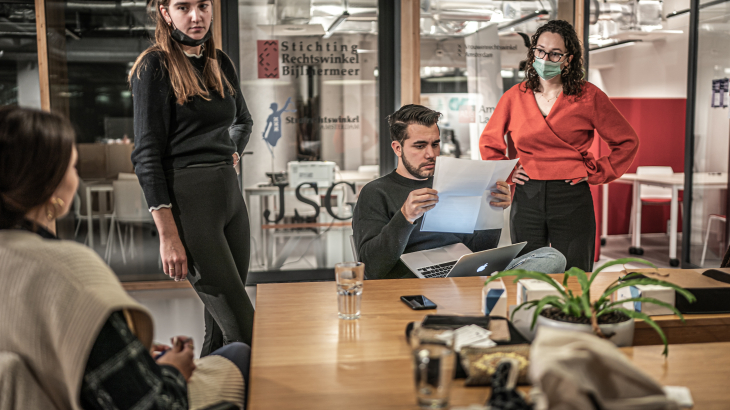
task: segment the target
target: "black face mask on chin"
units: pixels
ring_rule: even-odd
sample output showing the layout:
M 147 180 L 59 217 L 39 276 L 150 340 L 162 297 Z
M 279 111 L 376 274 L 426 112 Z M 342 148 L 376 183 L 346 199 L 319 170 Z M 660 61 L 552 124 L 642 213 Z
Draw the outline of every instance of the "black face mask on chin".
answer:
M 202 39 L 196 40 L 188 36 L 178 29 L 172 24 L 174 30 L 171 35 L 174 40 L 180 44 L 192 47 L 196 47 L 201 45 L 205 43 L 211 36 L 211 32 L 212 24 L 211 22 L 211 26 L 205 35 Z
M 206 34 L 202 39 L 196 40 L 188 36 L 181 31 L 175 27 L 174 23 L 171 22 L 170 25 L 174 31 L 170 35 L 174 40 L 180 44 L 191 47 L 196 47 L 201 45 L 205 43 L 211 37 L 212 33 L 212 25 L 213 21 L 211 19 L 211 24 Z M 162 18 L 163 17 L 161 11 L 159 11 Z

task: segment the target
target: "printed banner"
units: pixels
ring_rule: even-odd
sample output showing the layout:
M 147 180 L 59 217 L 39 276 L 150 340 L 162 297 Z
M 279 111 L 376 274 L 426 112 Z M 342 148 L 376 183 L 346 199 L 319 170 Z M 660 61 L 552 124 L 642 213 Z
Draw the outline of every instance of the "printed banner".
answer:
M 257 43 L 258 67 L 258 79 L 279 79 L 279 44 L 278 40 L 258 40 Z
M 459 118 L 465 121 L 471 112 L 475 113 L 476 121 L 469 124 L 471 159 L 481 159 L 479 148 L 479 138 L 497 104 L 503 92 L 501 72 L 501 48 L 496 23 L 465 37 L 465 49 L 467 68 L 467 89 L 471 99 L 476 104 L 473 110 L 464 108 L 464 113 Z

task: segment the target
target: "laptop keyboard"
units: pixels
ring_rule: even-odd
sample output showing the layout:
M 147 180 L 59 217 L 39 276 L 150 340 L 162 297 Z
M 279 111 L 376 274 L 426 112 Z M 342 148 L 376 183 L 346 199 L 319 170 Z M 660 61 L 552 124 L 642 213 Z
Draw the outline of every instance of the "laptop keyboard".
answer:
M 456 263 L 456 260 L 451 262 L 444 263 L 442 264 L 434 265 L 418 269 L 418 272 L 422 274 L 426 278 L 446 277 L 452 268 Z

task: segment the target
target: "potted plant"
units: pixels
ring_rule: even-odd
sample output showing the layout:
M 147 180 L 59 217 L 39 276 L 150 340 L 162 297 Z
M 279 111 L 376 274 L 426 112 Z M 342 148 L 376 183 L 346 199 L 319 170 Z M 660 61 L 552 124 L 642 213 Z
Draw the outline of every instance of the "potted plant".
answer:
M 606 263 L 595 270 L 590 276 L 580 269 L 574 267 L 564 273 L 563 286 L 567 287 L 568 278 L 572 276 L 577 277 L 582 293 L 576 296 L 570 289 L 564 289 L 549 275 L 542 273 L 517 269 L 500 272 L 487 280 L 485 284 L 504 277 L 514 277 L 516 282 L 521 279 L 534 279 L 546 282 L 557 289 L 559 295 L 546 296 L 539 300 L 525 302 L 516 307 L 512 315 L 512 319 L 518 310 L 524 308 L 534 308 L 531 330 L 536 324 L 593 333 L 600 337 L 611 340 L 620 345 L 630 345 L 633 338 L 634 319 L 642 319 L 657 331 L 665 346 L 663 353 L 666 357 L 668 350 L 668 342 L 663 331 L 651 317 L 643 313 L 624 308 L 623 303 L 630 302 L 650 303 L 668 308 L 684 321 L 683 316 L 674 306 L 653 298 L 637 297 L 615 301 L 611 301 L 611 295 L 621 288 L 639 285 L 657 285 L 671 288 L 691 302 L 697 300 L 690 292 L 674 284 L 661 280 L 643 277 L 640 273 L 630 273 L 610 284 L 602 294 L 595 301 L 591 302 L 590 286 L 601 271 L 611 266 L 629 263 L 638 263 L 657 268 L 651 263 L 639 258 L 624 258 Z

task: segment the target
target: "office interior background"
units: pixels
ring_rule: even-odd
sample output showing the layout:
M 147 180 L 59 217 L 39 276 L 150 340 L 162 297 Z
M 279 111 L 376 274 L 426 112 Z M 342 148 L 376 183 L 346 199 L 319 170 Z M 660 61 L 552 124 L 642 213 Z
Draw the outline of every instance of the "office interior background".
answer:
M 343 0 L 214 0 L 216 42 L 237 65 L 241 88 L 254 120 L 253 132 L 242 161 L 241 187 L 248 204 L 252 230 L 252 257 L 249 285 L 266 282 L 331 279 L 334 263 L 352 259 L 350 218 L 358 190 L 368 181 L 395 168 L 384 117 L 405 103 L 420 103 L 445 113 L 441 122 L 443 155 L 473 158 L 473 129 L 483 130 L 488 114 L 470 88 L 469 43 L 481 33 L 496 32 L 499 67 L 493 74 L 493 89 L 501 93 L 524 79 L 519 67 L 527 52 L 524 39 L 551 18 L 568 19 L 585 40 L 587 79 L 604 90 L 637 131 L 642 145 L 629 173 L 642 166 L 663 166 L 685 175 L 679 217 L 678 259 L 682 267 L 718 266 L 727 245 L 727 186 L 710 186 L 694 183 L 700 175 L 728 173 L 730 127 L 727 84 L 730 61 L 725 45 L 730 42 L 730 2 L 697 0 L 621 1 Z M 58 223 L 59 236 L 87 244 L 109 263 L 123 282 L 165 280 L 159 261 L 159 240 L 129 159 L 134 143 L 132 97 L 126 78 L 137 56 L 149 46 L 154 29 L 146 0 L 12 0 L 0 4 L 0 103 L 50 110 L 68 116 L 77 130 L 81 184 L 72 213 Z M 627 257 L 632 210 L 632 185 L 610 183 L 606 247 L 618 243 Z M 301 188 L 299 195 L 317 206 L 298 199 L 296 177 L 289 172 L 289 185 L 280 191 L 274 174 L 290 171 L 292 161 L 332 161 L 336 178 Z M 668 223 L 671 207 L 665 202 L 643 205 L 641 233 L 664 249 L 669 248 Z M 596 187 L 593 193 L 600 233 L 604 191 Z M 596 142 L 595 152 L 605 154 L 607 148 Z

